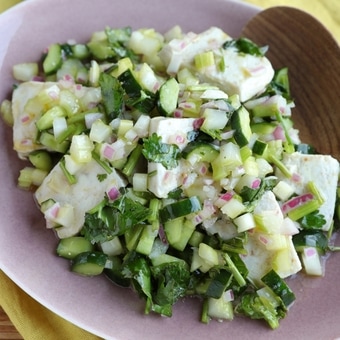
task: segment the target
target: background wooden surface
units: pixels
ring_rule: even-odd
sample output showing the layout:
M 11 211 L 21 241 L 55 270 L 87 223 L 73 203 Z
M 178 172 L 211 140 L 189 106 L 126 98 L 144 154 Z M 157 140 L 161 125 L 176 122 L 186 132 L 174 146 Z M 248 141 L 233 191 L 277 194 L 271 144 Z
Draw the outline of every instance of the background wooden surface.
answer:
M 0 339 L 3 340 L 16 340 L 23 339 L 19 333 L 17 331 L 2 308 L 0 306 Z

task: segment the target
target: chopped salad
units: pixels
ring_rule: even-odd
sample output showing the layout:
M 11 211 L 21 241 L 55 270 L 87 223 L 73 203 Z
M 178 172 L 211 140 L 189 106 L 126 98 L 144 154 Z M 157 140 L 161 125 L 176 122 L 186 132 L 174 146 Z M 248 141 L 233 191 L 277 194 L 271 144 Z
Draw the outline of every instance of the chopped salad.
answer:
M 133 288 L 145 302 L 145 314 L 154 313 L 170 317 L 174 303 L 186 296 L 198 297 L 202 302 L 201 322 L 207 323 L 211 320 L 232 320 L 237 314 L 265 320 L 272 329 L 277 328 L 296 298 L 286 279 L 300 272 L 314 276 L 324 276 L 324 254 L 337 249 L 332 242 L 335 229 L 334 219 L 339 218 L 339 162 L 330 155 L 320 155 L 309 145 L 302 143 L 292 120 L 294 102 L 290 93 L 287 67 L 275 71 L 265 55 L 268 47 L 261 47 L 246 38 L 234 39 L 217 27 L 212 27 L 201 33 L 184 33 L 178 25 L 164 34 L 152 29 L 108 28 L 94 33 L 87 43 L 72 41 L 51 44 L 43 54 L 41 62 L 26 62 L 12 67 L 16 83 L 11 100 L 4 100 L 0 106 L 3 119 L 13 126 L 13 145 L 19 157 L 31 163 L 20 171 L 18 182 L 20 188 L 34 190 L 34 197 L 46 221 L 46 227 L 54 230 L 60 239 L 56 253 L 70 261 L 71 271 L 86 276 L 105 275 L 117 285 Z

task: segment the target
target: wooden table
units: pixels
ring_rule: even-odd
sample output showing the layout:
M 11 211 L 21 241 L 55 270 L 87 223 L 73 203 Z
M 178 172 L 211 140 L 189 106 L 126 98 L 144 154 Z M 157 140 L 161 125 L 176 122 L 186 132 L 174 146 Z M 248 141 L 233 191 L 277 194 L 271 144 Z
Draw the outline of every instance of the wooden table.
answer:
M 24 339 L 22 337 L 17 331 L 2 308 L 0 306 L 0 339 L 3 340 L 20 340 Z

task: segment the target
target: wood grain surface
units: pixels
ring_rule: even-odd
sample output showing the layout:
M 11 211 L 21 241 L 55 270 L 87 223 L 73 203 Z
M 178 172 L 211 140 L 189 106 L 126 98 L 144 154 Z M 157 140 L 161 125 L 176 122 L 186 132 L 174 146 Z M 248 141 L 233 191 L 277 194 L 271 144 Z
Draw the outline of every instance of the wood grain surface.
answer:
M 300 130 L 300 137 L 303 142 L 313 145 L 319 153 L 326 155 L 328 154 L 340 160 L 340 113 L 339 109 L 340 103 L 339 89 L 340 85 L 339 71 L 340 67 L 340 49 L 338 43 L 319 21 L 307 13 L 296 8 L 283 6 L 277 6 L 264 10 L 250 20 L 241 33 L 261 46 L 269 45 L 269 49 L 266 55 L 276 70 L 287 65 L 289 72 L 289 79 L 292 96 L 296 105 L 293 111 L 294 126 Z
M 3 340 L 14 340 L 23 339 L 23 337 L 19 334 L 14 326 L 11 322 L 6 314 L 2 308 L 0 306 L 0 339 Z

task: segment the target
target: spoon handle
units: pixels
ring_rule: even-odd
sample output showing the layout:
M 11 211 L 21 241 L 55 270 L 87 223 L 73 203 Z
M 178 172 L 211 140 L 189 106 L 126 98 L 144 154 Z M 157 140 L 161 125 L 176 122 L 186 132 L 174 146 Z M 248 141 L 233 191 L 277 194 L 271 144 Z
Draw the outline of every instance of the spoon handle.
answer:
M 340 160 L 340 147 L 339 143 L 340 127 L 340 49 L 337 42 L 323 25 L 312 16 L 301 10 L 284 6 L 270 8 L 261 12 L 250 20 L 243 30 L 241 35 L 251 39 L 259 45 L 269 45 L 267 56 L 275 68 L 288 67 L 291 91 L 296 107 L 293 111 L 293 119 L 300 132 L 301 140 L 315 146 L 319 153 L 330 154 Z

